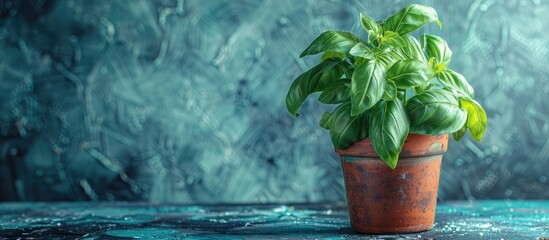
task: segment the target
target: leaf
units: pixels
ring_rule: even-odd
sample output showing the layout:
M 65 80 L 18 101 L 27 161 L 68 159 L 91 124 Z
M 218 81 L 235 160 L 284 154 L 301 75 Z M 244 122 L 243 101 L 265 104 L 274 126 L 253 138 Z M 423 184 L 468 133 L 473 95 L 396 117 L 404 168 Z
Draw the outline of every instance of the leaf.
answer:
M 407 60 L 401 60 L 396 62 L 392 66 L 387 72 L 387 77 L 389 81 L 394 81 L 398 89 L 406 89 L 424 84 L 428 80 L 428 76 L 429 68 L 426 64 L 418 60 L 412 59 Z
M 373 32 L 375 31 L 370 30 L 369 32 L 368 30 L 368 43 L 373 43 L 379 38 L 380 34 Z
M 459 130 L 465 123 L 467 118 L 467 112 L 463 109 L 460 108 L 459 101 L 450 92 L 440 89 L 434 90 L 427 90 L 410 98 L 406 103 L 406 109 L 411 122 L 410 128 L 410 132 L 431 135 L 452 133 Z
M 386 70 L 387 69 L 391 67 L 397 60 L 394 55 L 395 53 L 391 48 L 386 45 L 381 45 L 381 47 L 377 48 L 374 53 L 375 53 L 375 59 L 383 64 Z
M 367 60 L 371 60 L 369 59 L 358 57 L 357 57 L 353 64 L 353 68 L 354 70 L 355 66 L 357 66 L 361 64 Z M 351 77 L 352 79 L 352 76 Z
M 363 28 L 369 35 L 374 34 L 372 35 L 376 36 L 382 33 L 382 29 L 380 25 L 376 22 L 366 15 L 362 13 L 360 13 L 360 18 L 361 24 Z M 370 40 L 370 35 L 369 37 Z
M 381 99 L 385 85 L 386 74 L 385 71 L 385 67 L 376 60 L 367 60 L 356 67 L 352 76 L 351 87 L 351 95 L 352 111 L 351 115 L 355 116 L 367 110 L 376 104 Z
M 375 49 L 374 53 L 376 57 L 383 55 L 388 55 L 392 52 L 393 52 L 392 48 L 386 45 L 382 45 Z
M 405 43 L 402 37 L 400 37 L 398 33 L 390 31 L 386 31 L 381 37 L 381 42 L 383 42 L 396 47 L 401 47 L 405 45 Z
M 361 41 L 360 37 L 353 33 L 342 31 L 326 31 L 318 37 L 301 53 L 300 58 L 310 55 L 314 55 L 323 52 L 329 52 L 348 53 L 351 48 Z
M 465 123 L 459 130 L 453 133 L 452 134 L 453 139 L 456 141 L 458 141 L 462 139 L 465 134 L 467 130 L 467 127 Z
M 407 92 L 403 91 L 397 91 L 397 98 L 398 98 L 403 102 L 405 102 L 407 99 Z
M 433 35 L 424 34 L 422 37 L 422 45 L 426 50 L 429 58 L 433 58 L 437 61 L 432 66 L 436 66 L 436 63 L 441 63 L 445 65 L 443 66 L 448 66 L 451 60 L 452 52 L 448 45 L 446 41 L 441 38 L 437 36 Z
M 393 101 L 388 101 L 382 100 L 371 110 L 369 135 L 372 142 L 373 147 L 380 157 L 387 165 L 393 169 L 396 167 L 401 149 L 409 132 L 409 128 L 410 122 L 404 108 L 403 104 L 398 98 Z
M 327 104 L 334 104 L 341 103 L 348 100 L 349 98 L 349 92 L 351 81 L 348 79 L 340 79 L 342 80 L 335 81 L 326 87 L 318 99 L 321 102 Z
M 427 90 L 434 89 L 432 88 L 439 87 L 438 85 L 431 82 L 426 82 L 426 83 L 421 85 L 414 88 L 414 92 L 415 94 L 419 94 Z
M 387 31 L 391 31 L 396 32 L 401 36 L 408 33 L 413 31 L 426 24 L 433 22 L 437 22 L 441 26 L 440 22 L 437 15 L 436 11 L 431 7 L 417 4 L 409 5 L 396 14 L 388 18 L 384 23 L 384 29 Z
M 343 73 L 342 69 L 338 66 L 339 62 L 334 60 L 327 60 L 310 69 L 296 78 L 289 89 L 286 99 L 286 105 L 288 110 L 294 117 L 298 116 L 298 110 L 302 104 L 310 94 L 324 90 L 330 81 L 339 79 Z
M 465 77 L 458 73 L 450 69 L 447 69 L 442 72 L 441 72 L 436 75 L 439 81 L 442 85 L 451 89 L 456 90 L 472 98 L 474 98 L 474 90 L 470 84 L 466 81 Z
M 418 41 L 415 37 L 408 35 L 403 35 L 402 38 L 404 42 L 404 46 L 400 49 L 406 58 L 411 59 L 416 59 L 421 61 L 425 63 L 427 62 L 427 59 L 424 54 Z
M 366 44 L 362 42 L 360 42 L 356 44 L 349 52 L 352 56 L 360 57 L 368 59 L 374 59 L 375 56 L 374 51 L 374 46 L 373 48 L 370 44 Z
M 330 126 L 331 122 L 330 123 L 331 117 L 331 113 L 329 112 L 325 112 L 321 118 L 319 124 L 321 127 L 328 130 Z
M 467 97 L 462 98 L 460 97 L 459 99 L 462 107 L 467 111 L 467 123 L 466 121 L 467 128 L 471 133 L 472 137 L 477 141 L 481 141 L 485 132 L 487 125 L 487 116 L 484 110 L 479 103 L 472 99 Z
M 397 49 L 399 48 L 395 48 L 394 50 L 389 53 L 395 60 L 395 62 L 399 60 L 403 60 L 407 59 L 402 52 Z
M 341 61 L 342 67 L 342 69 L 345 77 L 349 79 L 351 79 L 352 75 L 352 71 L 351 70 L 353 67 L 353 65 L 347 61 L 343 61 L 342 63 Z
M 355 116 L 351 116 L 351 103 L 344 103 L 337 108 L 331 113 L 330 120 L 330 124 L 329 129 L 332 142 L 337 149 L 344 149 L 348 147 L 359 140 L 367 137 L 369 127 L 368 126 L 368 112 L 363 113 Z
M 394 100 L 397 96 L 397 89 L 395 83 L 392 81 L 387 81 L 386 85 L 385 83 L 385 88 L 382 97 L 383 100 Z
M 331 52 L 326 52 L 322 55 L 321 59 L 321 63 L 322 62 L 328 59 L 332 58 L 341 60 L 345 59 L 346 55 L 345 53 Z
M 390 67 L 397 61 L 392 54 L 384 54 L 386 55 L 381 55 L 376 58 L 382 63 L 385 68 L 389 68 Z

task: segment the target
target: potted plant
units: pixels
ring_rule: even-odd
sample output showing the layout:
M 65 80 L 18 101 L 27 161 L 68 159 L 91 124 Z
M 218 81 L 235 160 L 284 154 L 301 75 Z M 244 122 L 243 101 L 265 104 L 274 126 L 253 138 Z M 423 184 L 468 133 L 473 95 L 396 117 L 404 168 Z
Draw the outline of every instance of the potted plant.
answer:
M 487 116 L 480 104 L 474 100 L 474 90 L 462 75 L 448 68 L 453 52 L 441 37 L 425 34 L 418 39 L 410 34 L 424 25 L 435 22 L 442 28 L 435 9 L 413 3 L 380 23 L 363 14 L 360 15 L 360 22 L 368 37 L 364 40 L 354 33 L 342 31 L 327 31 L 321 34 L 301 53 L 300 57 L 323 53 L 319 64 L 297 77 L 291 86 L 286 98 L 286 104 L 289 112 L 297 118 L 299 108 L 309 95 L 320 91 L 319 102 L 338 105 L 333 111 L 325 113 L 320 120 L 320 126 L 329 130 L 332 142 L 341 158 L 351 225 L 355 231 L 367 233 L 398 233 L 426 231 L 433 226 L 442 153 L 447 151 L 448 134 L 452 134 L 454 140 L 459 141 L 468 129 L 474 140 L 481 141 L 487 125 Z

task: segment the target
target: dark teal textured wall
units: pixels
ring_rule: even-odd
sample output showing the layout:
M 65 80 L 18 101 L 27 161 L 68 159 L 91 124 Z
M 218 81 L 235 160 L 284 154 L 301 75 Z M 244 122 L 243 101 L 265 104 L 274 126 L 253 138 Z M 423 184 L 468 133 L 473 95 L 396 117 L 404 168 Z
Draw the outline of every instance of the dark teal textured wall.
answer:
M 329 29 L 362 31 L 355 20 L 361 10 L 379 20 L 400 9 L 413 1 L 295 1 L 291 0 L 193 1 L 89 1 L 85 0 L 49 1 L 7 1 L 0 2 L 0 200 L 134 200 L 180 202 L 274 202 L 331 201 L 344 199 L 341 170 L 327 133 L 316 125 L 321 115 L 328 107 L 309 100 L 302 108 L 302 116 L 295 120 L 285 111 L 284 98 L 293 78 L 314 64 L 315 58 L 301 60 L 296 57 L 319 33 Z M 468 136 L 459 143 L 452 142 L 444 161 L 439 192 L 441 199 L 528 198 L 549 198 L 549 47 L 549 2 L 537 0 L 446 1 L 418 1 L 436 8 L 444 25 L 442 31 L 435 25 L 426 27 L 423 31 L 443 36 L 455 53 L 451 67 L 467 76 L 490 117 L 485 139 L 479 144 Z

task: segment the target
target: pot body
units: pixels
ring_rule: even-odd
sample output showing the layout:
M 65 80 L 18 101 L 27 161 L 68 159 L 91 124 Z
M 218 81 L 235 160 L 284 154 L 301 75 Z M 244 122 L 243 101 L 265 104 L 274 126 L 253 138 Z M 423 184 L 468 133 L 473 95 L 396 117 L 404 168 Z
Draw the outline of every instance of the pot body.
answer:
M 378 156 L 368 138 L 354 144 L 347 149 L 335 151 L 340 155 L 344 177 L 350 219 L 353 230 L 364 233 L 401 233 L 418 232 L 430 230 L 434 223 L 441 162 L 443 153 L 447 151 L 448 139 L 448 134 L 442 135 L 429 135 L 409 134 L 399 157 L 399 161 L 395 169 L 390 169 Z

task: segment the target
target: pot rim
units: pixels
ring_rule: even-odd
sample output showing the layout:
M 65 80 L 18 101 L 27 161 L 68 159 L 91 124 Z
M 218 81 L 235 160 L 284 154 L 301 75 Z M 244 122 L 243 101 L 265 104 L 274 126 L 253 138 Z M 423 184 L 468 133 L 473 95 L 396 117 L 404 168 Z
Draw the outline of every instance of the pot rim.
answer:
M 448 138 L 449 134 L 429 135 L 418 134 L 411 133 L 407 137 L 398 158 L 403 158 L 423 156 L 429 156 L 440 155 L 446 152 L 448 147 Z M 379 158 L 379 156 L 374 149 L 369 136 L 344 149 L 335 149 L 336 153 L 342 156 L 358 157 Z

